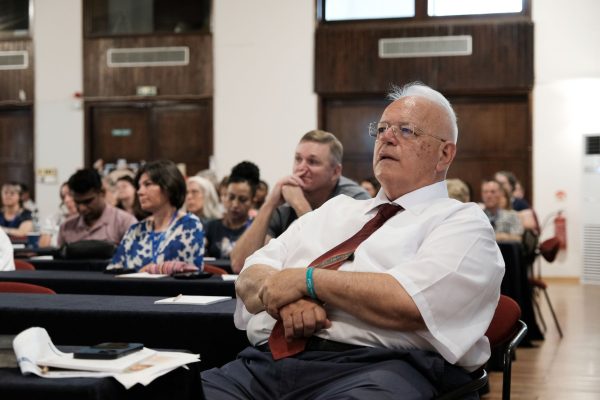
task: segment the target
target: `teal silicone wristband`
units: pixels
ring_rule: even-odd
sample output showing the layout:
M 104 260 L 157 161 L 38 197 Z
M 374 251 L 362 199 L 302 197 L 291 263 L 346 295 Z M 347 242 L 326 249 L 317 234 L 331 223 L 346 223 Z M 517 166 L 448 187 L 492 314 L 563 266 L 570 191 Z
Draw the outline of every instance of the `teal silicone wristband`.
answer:
M 314 288 L 313 274 L 314 268 L 312 267 L 308 267 L 306 271 L 306 284 L 308 293 L 312 299 L 318 299 Z

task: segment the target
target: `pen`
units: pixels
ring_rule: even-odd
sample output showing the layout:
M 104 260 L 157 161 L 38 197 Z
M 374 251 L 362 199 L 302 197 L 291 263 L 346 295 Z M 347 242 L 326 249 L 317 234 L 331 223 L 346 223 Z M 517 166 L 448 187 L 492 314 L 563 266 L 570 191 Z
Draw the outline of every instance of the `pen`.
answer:
M 177 296 L 173 298 L 173 302 L 175 302 L 179 300 L 182 296 L 182 294 L 181 294 L 177 295 Z

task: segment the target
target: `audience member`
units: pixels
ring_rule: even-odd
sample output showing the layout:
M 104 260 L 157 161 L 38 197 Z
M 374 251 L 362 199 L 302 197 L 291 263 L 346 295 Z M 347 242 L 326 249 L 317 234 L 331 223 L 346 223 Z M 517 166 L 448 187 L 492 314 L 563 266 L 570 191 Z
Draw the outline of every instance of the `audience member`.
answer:
M 208 179 L 198 176 L 192 176 L 187 179 L 187 191 L 185 203 L 185 209 L 190 212 L 198 216 L 204 227 L 206 223 L 212 220 L 221 218 L 222 214 L 220 203 L 215 186 Z
M 57 212 L 46 218 L 41 227 L 41 234 L 39 243 L 40 247 L 54 246 L 58 246 L 58 235 L 61 224 L 69 218 L 77 215 L 77 208 L 69 190 L 68 183 L 64 182 L 60 187 L 59 193 L 61 201 Z
M 449 197 L 455 199 L 464 203 L 471 201 L 471 197 L 469 188 L 467 184 L 463 181 L 459 179 L 446 179 L 448 193 Z
M 517 180 L 515 176 L 512 172 L 508 171 L 500 171 L 495 174 L 494 179 L 500 183 L 504 189 L 504 190 L 508 192 L 511 200 L 511 208 L 516 211 L 520 211 L 531 208 L 526 200 L 522 198 L 518 198 L 514 196 L 514 192 L 516 187 Z
M 383 186 L 376 198 L 364 202 L 340 195 L 302 217 L 280 236 L 248 258 L 236 284 L 238 306 L 235 315 L 236 326 L 246 330 L 252 346 L 239 353 L 238 359 L 221 368 L 202 372 L 203 388 L 207 399 L 244 398 L 370 398 L 431 399 L 452 385 L 460 385 L 471 380 L 468 374 L 485 363 L 490 354 L 489 342 L 484 335 L 497 305 L 504 268 L 503 261 L 487 218 L 475 204 L 449 201 L 444 178 L 456 152 L 457 125 L 451 106 L 441 94 L 421 84 L 413 84 L 398 91 L 378 122 L 371 125 L 370 132 L 376 139 L 373 157 L 374 174 Z M 391 217 L 379 230 L 372 231 Z
M 137 220 L 142 220 L 148 216 L 149 214 L 141 209 L 140 203 L 137 194 L 135 182 L 134 178 L 128 175 L 123 175 L 116 180 L 115 189 L 116 187 L 116 207 L 125 211 L 132 215 L 134 215 Z
M 497 240 L 507 240 L 520 241 L 523 233 L 523 227 L 517 213 L 511 209 L 505 209 L 501 207 L 502 203 L 502 196 L 504 196 L 504 189 L 498 181 L 492 180 L 483 181 L 481 191 L 485 214 L 487 215 L 490 222 L 495 231 Z M 505 202 L 510 205 L 509 199 Z
M 206 251 L 207 256 L 223 259 L 228 259 L 233 248 L 240 237 L 250 225 L 252 221 L 249 217 L 248 213 L 252 206 L 260 176 L 258 167 L 254 164 L 250 162 L 245 161 L 234 166 L 229 177 L 227 188 L 227 193 L 223 203 L 225 211 L 222 219 L 213 220 L 207 223 L 205 227 Z
M 19 185 L 21 188 L 21 192 L 20 196 L 21 202 L 23 208 L 30 211 L 32 214 L 32 219 L 34 226 L 34 230 L 38 228 L 39 226 L 38 222 L 39 212 L 37 204 L 34 201 L 31 196 L 31 193 L 27 184 L 21 182 Z
M 125 233 L 136 220 L 134 216 L 109 204 L 105 200 L 105 190 L 100 176 L 95 169 L 88 168 L 79 170 L 68 179 L 68 186 L 79 214 L 66 220 L 60 227 L 58 241 L 58 246 L 84 240 L 100 240 L 115 243 L 119 243 Z
M 221 204 L 223 203 L 227 193 L 227 187 L 229 179 L 229 176 L 224 176 L 218 185 L 217 190 Z
M 269 186 L 264 180 L 260 180 L 256 188 L 256 192 L 253 201 L 253 205 L 252 210 L 257 211 L 250 217 L 256 217 L 257 212 L 264 203 L 268 194 Z
M 175 164 L 167 160 L 157 160 L 144 165 L 137 171 L 136 180 L 141 209 L 152 214 L 144 220 L 132 226 L 125 235 L 107 269 L 127 269 L 146 272 L 171 274 L 175 272 L 194 271 L 203 268 L 203 236 L 202 225 L 198 217 L 188 212 L 178 211 L 184 204 L 186 193 L 185 179 Z
M 15 270 L 13 251 L 13 247 L 11 242 L 9 238 L 6 233 L 2 230 L 0 230 L 0 271 L 10 271 Z
M 31 211 L 23 208 L 20 196 L 21 192 L 21 187 L 19 183 L 14 182 L 4 183 L 1 190 L 2 208 L 0 215 L 0 225 L 6 234 L 13 236 L 23 236 L 32 231 L 34 227 L 32 219 L 32 215 Z
M 368 193 L 356 183 L 342 176 L 342 167 L 343 147 L 340 141 L 331 133 L 314 129 L 303 136 L 296 148 L 293 167 L 293 174 L 279 180 L 265 201 L 251 227 L 241 236 L 231 254 L 231 267 L 234 272 L 240 271 L 247 257 L 270 241 L 271 238 L 279 236 L 300 216 L 319 207 L 327 200 L 341 194 L 357 199 L 369 199 Z
M 369 177 L 364 179 L 360 182 L 361 187 L 366 190 L 366 191 L 371 197 L 372 198 L 376 196 L 380 188 L 380 185 L 378 181 L 373 177 Z

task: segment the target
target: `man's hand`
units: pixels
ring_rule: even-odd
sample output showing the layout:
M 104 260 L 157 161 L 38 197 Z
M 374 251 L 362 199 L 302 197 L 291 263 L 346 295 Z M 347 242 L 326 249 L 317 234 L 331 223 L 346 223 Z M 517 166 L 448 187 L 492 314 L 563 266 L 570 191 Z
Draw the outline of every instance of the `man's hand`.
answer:
M 279 311 L 283 307 L 302 298 L 307 295 L 306 290 L 305 277 L 306 269 L 302 268 L 288 268 L 273 274 L 266 277 L 258 293 L 258 297 L 264 306 L 265 310 L 275 319 L 280 319 Z
M 311 211 L 312 209 L 310 204 L 306 198 L 302 187 L 297 185 L 293 185 L 285 184 L 281 189 L 282 196 L 285 201 L 295 210 L 297 215 L 301 216 L 306 213 Z
M 288 341 L 293 338 L 310 337 L 319 330 L 331 328 L 331 322 L 327 317 L 325 309 L 314 300 L 307 298 L 302 298 L 281 308 L 279 312 L 283 325 L 285 333 L 285 337 Z

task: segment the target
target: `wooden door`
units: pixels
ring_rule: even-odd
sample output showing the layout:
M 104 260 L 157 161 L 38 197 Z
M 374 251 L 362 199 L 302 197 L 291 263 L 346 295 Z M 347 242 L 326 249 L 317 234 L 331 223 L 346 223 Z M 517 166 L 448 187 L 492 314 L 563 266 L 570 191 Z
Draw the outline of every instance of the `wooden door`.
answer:
M 208 168 L 209 158 L 212 153 L 212 109 L 210 101 L 200 103 L 169 105 L 158 105 L 153 108 L 153 123 L 156 133 L 154 158 L 166 158 L 178 163 L 185 163 L 187 175 L 194 175 L 200 170 Z
M 5 108 L 0 108 L 0 185 L 9 181 L 14 181 L 26 183 L 32 192 L 34 191 L 34 157 L 33 120 L 32 107 L 7 107 Z
M 166 159 L 185 164 L 187 173 L 190 175 L 209 167 L 209 158 L 212 153 L 212 102 L 208 100 L 193 102 L 173 102 L 169 101 L 98 104 L 86 104 L 88 120 L 87 151 L 86 165 L 90 165 L 101 157 L 105 163 L 114 163 L 122 157 L 130 163 Z
M 122 157 L 130 162 L 137 162 L 150 159 L 152 143 L 149 108 L 145 103 L 129 106 L 93 106 L 91 113 L 91 157 L 92 163 L 101 157 L 107 163 L 114 163 Z

